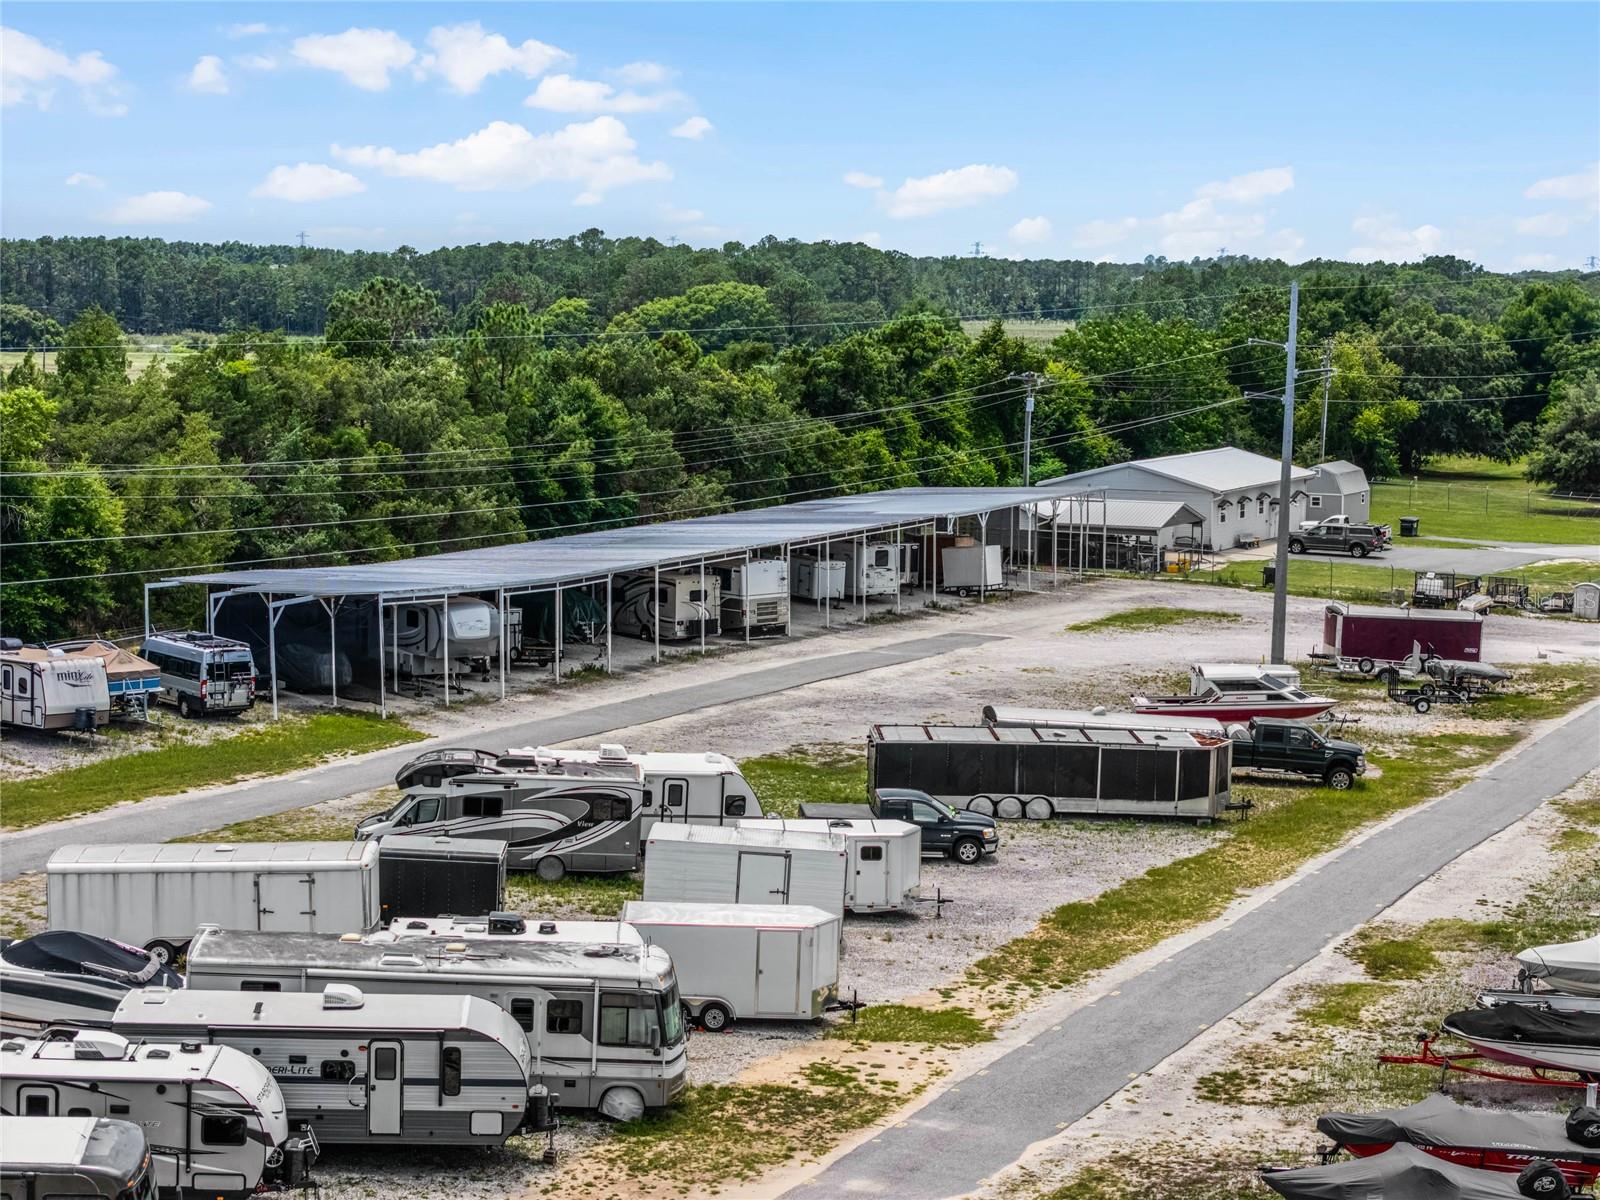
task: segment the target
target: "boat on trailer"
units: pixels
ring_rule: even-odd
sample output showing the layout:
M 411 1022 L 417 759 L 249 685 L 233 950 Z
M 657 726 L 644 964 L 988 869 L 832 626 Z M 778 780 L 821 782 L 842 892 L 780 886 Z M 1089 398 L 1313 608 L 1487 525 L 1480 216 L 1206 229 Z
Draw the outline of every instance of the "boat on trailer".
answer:
M 1521 967 L 1518 981 L 1528 988 L 1535 981 L 1541 981 L 1553 990 L 1569 994 L 1600 997 L 1600 934 L 1585 940 L 1527 948 L 1515 956 Z
M 109 1027 L 117 1006 L 130 990 L 150 986 L 183 988 L 183 978 L 147 951 L 117 941 L 71 930 L 52 930 L 25 939 L 0 943 L 0 1033 L 10 1036 L 30 1036 L 50 1026 L 84 1027 Z
M 1265 665 L 1198 663 L 1191 668 L 1189 695 L 1134 695 L 1131 699 L 1136 714 L 1194 718 L 1203 717 L 1225 723 L 1242 722 L 1261 716 L 1303 720 L 1327 712 L 1337 702 L 1332 698 L 1309 694 L 1302 689 L 1298 670 L 1284 664 Z
M 1369 1157 L 1298 1168 L 1262 1168 L 1260 1178 L 1267 1187 L 1290 1200 L 1503 1200 L 1519 1200 L 1526 1195 L 1557 1197 L 1569 1194 L 1557 1168 L 1552 1164 L 1529 1165 L 1526 1174 L 1538 1173 L 1544 1185 L 1539 1191 L 1523 1191 L 1523 1176 L 1466 1167 L 1436 1157 L 1408 1144 L 1397 1144 L 1382 1153 Z
M 1600 1013 L 1555 1011 L 1548 1008 L 1504 1003 L 1496 1007 L 1462 1010 L 1443 1019 L 1440 1035 L 1420 1034 L 1415 1054 L 1378 1056 L 1381 1063 L 1427 1066 L 1523 1085 L 1582 1087 L 1600 1082 Z M 1468 1044 L 1470 1050 L 1445 1050 L 1435 1044 L 1442 1037 Z M 1521 1068 L 1526 1073 L 1512 1073 L 1501 1066 Z

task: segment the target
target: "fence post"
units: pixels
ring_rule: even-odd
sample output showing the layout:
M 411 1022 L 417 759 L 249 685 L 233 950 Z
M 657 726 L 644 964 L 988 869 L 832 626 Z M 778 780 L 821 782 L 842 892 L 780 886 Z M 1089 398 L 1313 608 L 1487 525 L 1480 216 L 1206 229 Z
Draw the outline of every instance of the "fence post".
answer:
M 1452 485 L 1448 483 L 1446 485 L 1446 502 L 1447 511 L 1451 510 L 1450 509 L 1451 489 Z
M 1490 491 L 1486 486 L 1484 490 L 1485 510 L 1485 515 L 1489 515 L 1489 507 Z

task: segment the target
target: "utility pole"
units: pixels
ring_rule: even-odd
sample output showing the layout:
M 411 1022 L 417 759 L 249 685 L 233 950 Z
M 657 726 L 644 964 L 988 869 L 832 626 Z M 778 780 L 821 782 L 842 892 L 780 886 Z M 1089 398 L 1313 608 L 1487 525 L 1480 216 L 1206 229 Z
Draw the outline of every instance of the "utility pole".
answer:
M 1023 455 L 1022 486 L 1026 487 L 1031 486 L 1031 433 L 1036 391 L 1045 381 L 1043 376 L 1035 372 L 1024 372 L 1009 375 L 1006 381 L 1019 381 L 1026 385 Z
M 302 250 L 307 247 L 308 235 L 307 231 L 302 231 L 297 234 L 299 246 Z
M 1331 380 L 1333 373 L 1331 362 L 1332 340 L 1325 341 L 1322 363 L 1323 385 L 1321 430 L 1318 463 L 1326 461 L 1326 439 L 1331 387 Z
M 975 241 L 973 244 L 972 253 L 972 257 L 977 258 L 981 258 L 983 255 L 982 245 L 981 241 Z
M 1287 356 L 1283 408 L 1278 524 L 1275 559 L 1275 581 L 1271 638 L 1271 661 L 1275 663 L 1285 660 L 1288 565 L 1288 545 L 1292 516 L 1292 461 L 1294 430 L 1294 389 L 1297 373 L 1296 361 L 1297 349 L 1299 288 L 1296 280 L 1290 284 L 1288 339 L 1284 344 L 1262 339 L 1248 339 L 1248 344 L 1273 345 L 1283 349 Z

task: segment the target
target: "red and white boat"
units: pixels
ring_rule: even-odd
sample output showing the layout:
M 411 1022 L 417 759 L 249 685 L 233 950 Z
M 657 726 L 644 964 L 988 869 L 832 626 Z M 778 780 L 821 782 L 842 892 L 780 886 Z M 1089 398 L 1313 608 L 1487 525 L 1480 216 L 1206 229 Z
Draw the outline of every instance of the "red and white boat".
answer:
M 1205 717 L 1225 723 L 1244 722 L 1256 717 L 1306 719 L 1326 712 L 1337 702 L 1331 698 L 1309 694 L 1301 689 L 1299 671 L 1284 664 L 1223 664 L 1201 663 L 1191 667 L 1190 694 L 1179 696 L 1133 696 L 1130 701 L 1138 714 L 1183 717 Z
M 1585 1082 L 1600 1082 L 1600 1015 L 1585 1013 L 1562 1013 L 1519 1005 L 1506 1005 L 1490 1009 L 1471 1009 L 1452 1014 L 1442 1022 L 1442 1031 L 1469 1043 L 1481 1056 L 1501 1062 L 1542 1070 L 1553 1069 L 1574 1072 Z

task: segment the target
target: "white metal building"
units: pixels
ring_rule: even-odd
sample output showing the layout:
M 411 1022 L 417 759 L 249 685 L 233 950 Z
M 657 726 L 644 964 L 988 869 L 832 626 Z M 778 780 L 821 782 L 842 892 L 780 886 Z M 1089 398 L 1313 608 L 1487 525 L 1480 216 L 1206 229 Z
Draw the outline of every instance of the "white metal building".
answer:
M 1304 486 L 1308 494 L 1306 519 L 1317 519 L 1345 513 L 1355 522 L 1367 522 L 1370 518 L 1370 485 L 1364 471 L 1358 465 L 1342 460 L 1320 463 L 1314 470 L 1313 476 Z
M 1041 503 L 1036 507 L 1037 527 L 1044 545 L 1053 526 L 1070 539 L 1079 529 L 1087 529 L 1091 537 L 1109 536 L 1145 539 L 1158 548 L 1172 549 L 1179 538 L 1201 539 L 1204 535 L 1206 513 L 1175 497 L 1146 500 L 1075 496 Z

